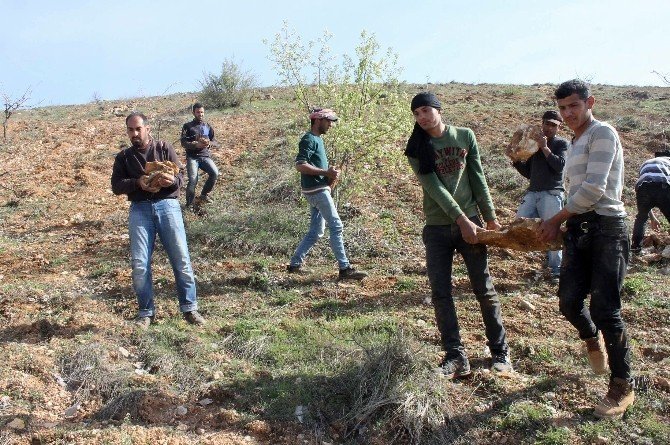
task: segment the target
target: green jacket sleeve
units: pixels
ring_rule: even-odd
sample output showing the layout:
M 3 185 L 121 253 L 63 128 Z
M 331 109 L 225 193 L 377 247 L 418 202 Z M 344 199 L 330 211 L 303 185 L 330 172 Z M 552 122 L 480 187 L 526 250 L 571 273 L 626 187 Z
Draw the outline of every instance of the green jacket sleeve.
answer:
M 488 186 L 486 181 L 481 162 L 478 145 L 474 134 L 472 130 L 468 130 L 469 141 L 470 145 L 466 159 L 466 166 L 471 188 L 474 198 L 485 221 L 491 221 L 497 218 Z
M 428 174 L 419 174 L 419 160 L 416 158 L 408 157 L 409 163 L 425 193 L 437 203 L 444 211 L 447 215 L 455 221 L 463 212 L 458 204 L 434 171 Z

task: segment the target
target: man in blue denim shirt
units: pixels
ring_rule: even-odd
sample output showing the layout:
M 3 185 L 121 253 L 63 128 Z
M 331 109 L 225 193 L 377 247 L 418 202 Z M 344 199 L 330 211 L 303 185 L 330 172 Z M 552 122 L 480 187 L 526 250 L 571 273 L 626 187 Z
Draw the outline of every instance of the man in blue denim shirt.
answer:
M 213 189 L 219 175 L 217 167 L 211 157 L 210 148 L 218 148 L 219 146 L 215 139 L 213 128 L 204 119 L 205 111 L 204 106 L 200 103 L 195 103 L 192 107 L 192 111 L 194 116 L 193 120 L 184 124 L 182 128 L 180 141 L 186 152 L 188 182 L 186 190 L 186 207 L 190 207 L 194 203 L 196 186 L 198 181 L 199 173 L 199 169 L 202 169 L 208 176 L 200 195 L 200 202 L 210 203 L 212 200 L 209 194 Z
M 126 119 L 127 133 L 131 141 L 132 145 L 118 153 L 115 158 L 111 180 L 112 192 L 117 195 L 126 194 L 131 202 L 128 222 L 130 243 L 133 287 L 137 295 L 139 312 L 135 321 L 140 327 L 147 328 L 153 321 L 155 314 L 153 282 L 151 268 L 151 262 L 157 234 L 158 235 L 170 261 L 175 277 L 180 309 L 186 321 L 192 324 L 204 324 L 205 320 L 197 311 L 196 285 L 189 254 L 181 210 L 178 200 L 179 192 L 183 179 L 181 167 L 178 174 L 160 173 L 156 182 L 148 183 L 145 167 L 148 162 L 172 161 L 177 166 L 181 165 L 172 146 L 162 141 L 155 141 L 150 135 L 146 116 L 140 113 L 131 113 Z
M 538 151 L 525 162 L 513 162 L 512 166 L 522 175 L 530 180 L 529 186 L 520 206 L 517 211 L 517 217 L 549 219 L 561 210 L 563 202 L 563 184 L 562 175 L 565 162 L 565 154 L 568 147 L 568 141 L 556 135 L 563 121 L 559 113 L 550 109 L 542 115 L 542 136 L 536 140 L 538 144 Z M 548 251 L 548 265 L 553 281 L 558 282 L 562 257 L 562 251 Z
M 321 135 L 325 134 L 338 119 L 335 113 L 329 109 L 316 109 L 310 114 L 311 128 L 301 139 L 295 165 L 301 176 L 301 190 L 310 207 L 310 225 L 307 233 L 299 244 L 287 268 L 289 273 L 300 273 L 306 256 L 319 238 L 323 236 L 326 223 L 330 233 L 330 246 L 339 266 L 339 279 L 361 280 L 367 276 L 366 272 L 359 271 L 351 266 L 345 252 L 342 235 L 343 226 L 331 195 L 331 185 L 339 176 L 339 170 L 329 165 L 323 141 Z

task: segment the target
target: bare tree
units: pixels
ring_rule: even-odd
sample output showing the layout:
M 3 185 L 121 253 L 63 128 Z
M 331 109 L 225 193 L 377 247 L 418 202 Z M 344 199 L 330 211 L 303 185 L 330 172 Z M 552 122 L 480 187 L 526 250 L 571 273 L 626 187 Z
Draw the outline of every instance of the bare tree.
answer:
M 3 138 L 6 142 L 7 138 L 7 128 L 8 122 L 13 113 L 25 104 L 30 98 L 32 91 L 30 85 L 21 96 L 17 98 L 12 98 L 9 94 L 3 93 L 2 96 L 4 111 L 4 119 L 2 124 L 3 128 Z
M 656 71 L 653 71 L 651 72 L 657 75 L 658 75 L 665 84 L 670 86 L 670 75 L 664 74 L 661 73 Z

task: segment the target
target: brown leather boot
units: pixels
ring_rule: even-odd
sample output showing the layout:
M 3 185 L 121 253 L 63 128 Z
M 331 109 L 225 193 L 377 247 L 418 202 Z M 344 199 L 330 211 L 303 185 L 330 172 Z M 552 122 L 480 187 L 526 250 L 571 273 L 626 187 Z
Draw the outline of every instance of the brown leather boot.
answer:
M 585 339 L 585 345 L 590 365 L 594 373 L 600 375 L 608 373 L 608 358 L 603 337 L 601 332 L 598 332 L 596 337 Z
M 625 380 L 620 378 L 612 378 L 610 382 L 608 391 L 606 395 L 596 407 L 594 413 L 595 417 L 602 419 L 614 419 L 622 417 L 626 409 L 633 404 L 635 397 L 634 391 L 632 385 Z

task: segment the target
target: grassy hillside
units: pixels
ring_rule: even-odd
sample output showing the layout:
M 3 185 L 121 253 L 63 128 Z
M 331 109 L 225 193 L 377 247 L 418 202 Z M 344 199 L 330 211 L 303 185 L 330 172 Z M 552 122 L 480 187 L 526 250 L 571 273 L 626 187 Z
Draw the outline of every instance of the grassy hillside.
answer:
M 203 328 L 190 327 L 179 316 L 171 269 L 161 247 L 155 252 L 153 268 L 157 299 L 157 324 L 142 332 L 130 323 L 136 311 L 128 258 L 127 201 L 111 193 L 109 181 L 114 156 L 126 142 L 124 118 L 132 110 L 142 110 L 152 118 L 153 131 L 175 145 L 195 95 L 186 94 L 22 111 L 11 118 L 8 141 L 0 145 L 4 160 L 0 174 L 0 444 L 78 444 L 101 443 L 153 444 L 490 443 L 667 443 L 670 432 L 670 291 L 667 262 L 633 263 L 626 281 L 623 313 L 633 340 L 633 368 L 644 384 L 633 407 L 621 422 L 596 421 L 590 410 L 607 389 L 607 378 L 592 375 L 573 329 L 559 313 L 556 286 L 544 279 L 543 254 L 490 249 L 490 269 L 502 303 L 516 374 L 507 377 L 490 374 L 481 318 L 460 257 L 456 258 L 453 279 L 463 338 L 475 372 L 472 379 L 456 383 L 443 380 L 433 371 L 441 356 L 423 259 L 421 193 L 403 157 L 401 142 L 379 147 L 376 162 L 353 166 L 338 192 L 346 246 L 355 265 L 371 273 L 361 284 L 337 283 L 336 263 L 324 238 L 310 255 L 308 276 L 286 275 L 285 264 L 307 226 L 307 206 L 301 198 L 293 160 L 298 139 L 309 123 L 286 91 L 274 90 L 271 100 L 251 102 L 233 110 L 206 112 L 223 146 L 213 155 L 222 174 L 210 205 L 185 217 L 201 307 L 209 323 Z M 519 124 L 532 122 L 553 106 L 551 86 L 449 84 L 426 86 L 440 95 L 448 123 L 473 128 L 481 146 L 484 166 L 501 222 L 510 223 L 527 184 L 504 157 L 504 147 Z M 633 187 L 640 163 L 670 143 L 670 88 L 596 86 L 595 116 L 618 127 L 625 148 L 626 184 L 624 195 L 631 225 L 635 212 Z M 420 87 L 408 87 L 409 98 Z

